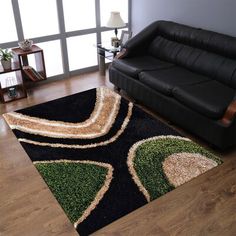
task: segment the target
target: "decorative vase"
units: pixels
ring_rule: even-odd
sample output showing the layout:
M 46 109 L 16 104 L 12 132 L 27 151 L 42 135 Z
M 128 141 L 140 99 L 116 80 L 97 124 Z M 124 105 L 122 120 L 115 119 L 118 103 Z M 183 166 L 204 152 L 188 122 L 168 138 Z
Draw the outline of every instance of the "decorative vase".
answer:
M 25 39 L 25 40 L 18 43 L 19 47 L 24 51 L 28 51 L 31 50 L 33 44 L 33 40 L 27 39 Z
M 11 60 L 7 61 L 5 60 L 1 60 L 2 67 L 6 70 L 12 69 L 11 68 Z

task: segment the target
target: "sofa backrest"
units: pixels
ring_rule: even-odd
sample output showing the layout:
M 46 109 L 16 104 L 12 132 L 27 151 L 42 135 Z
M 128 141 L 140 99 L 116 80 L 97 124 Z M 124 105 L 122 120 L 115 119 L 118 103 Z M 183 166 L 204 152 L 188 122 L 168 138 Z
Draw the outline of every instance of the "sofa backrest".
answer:
M 148 50 L 151 55 L 187 68 L 188 69 L 208 76 L 234 88 L 236 88 L 236 38 L 221 34 L 209 31 L 178 24 L 173 22 L 159 21 L 158 24 L 156 37 L 152 41 L 149 46 Z

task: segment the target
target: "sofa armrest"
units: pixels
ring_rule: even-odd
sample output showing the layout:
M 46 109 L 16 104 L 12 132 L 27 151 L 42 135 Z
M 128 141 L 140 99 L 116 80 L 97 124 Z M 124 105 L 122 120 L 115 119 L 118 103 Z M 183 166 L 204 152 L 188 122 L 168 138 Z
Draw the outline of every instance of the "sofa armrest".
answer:
M 126 48 L 122 48 L 122 50 L 116 55 L 115 59 L 120 59 L 125 58 L 128 53 L 128 50 Z
M 227 108 L 223 117 L 221 120 L 222 123 L 226 125 L 229 125 L 233 120 L 236 116 L 236 95 L 233 100 L 229 105 Z
M 125 48 L 127 50 L 125 56 L 126 57 L 141 55 L 145 53 L 152 40 L 158 35 L 158 27 L 161 21 L 157 21 L 153 23 L 145 28 L 133 37 L 127 41 L 127 43 L 122 47 Z

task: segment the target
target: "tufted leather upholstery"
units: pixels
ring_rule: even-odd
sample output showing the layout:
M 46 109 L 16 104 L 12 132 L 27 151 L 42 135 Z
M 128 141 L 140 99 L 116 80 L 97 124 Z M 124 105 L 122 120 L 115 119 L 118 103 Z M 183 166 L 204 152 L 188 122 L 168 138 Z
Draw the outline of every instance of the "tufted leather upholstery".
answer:
M 236 69 L 236 61 L 222 55 L 217 54 L 210 51 L 197 48 L 163 38 L 162 36 L 157 36 L 153 41 L 150 46 L 148 50 L 149 54 L 157 58 L 171 62 L 184 67 L 194 72 L 208 76 L 221 82 L 232 87 L 236 88 L 236 75 L 235 77 Z
M 236 38 L 218 33 L 167 21 L 157 21 L 147 27 L 127 42 L 124 46 L 126 52 L 122 58 L 114 60 L 110 69 L 110 81 L 131 93 L 136 100 L 144 101 L 146 105 L 153 108 L 173 121 L 178 123 L 218 146 L 223 147 L 236 143 L 236 122 L 234 119 L 230 125 L 235 126 L 235 131 L 222 128 L 219 121 L 223 116 L 229 105 L 236 98 Z M 196 123 L 191 125 L 191 119 L 185 121 L 182 116 L 190 116 L 194 121 L 198 116 L 199 122 L 199 129 L 196 129 Z M 182 111 L 180 115 L 176 113 L 174 118 L 170 115 L 172 110 L 178 111 L 178 109 Z M 170 106 L 169 110 L 163 104 L 175 104 L 175 108 Z M 150 88 L 154 95 L 143 93 Z M 208 134 L 206 129 L 212 129 L 215 134 Z M 164 102 L 161 104 L 157 104 L 160 99 Z M 153 97 L 157 97 L 157 101 L 152 101 Z M 230 140 L 229 136 L 234 137 L 234 141 Z M 226 137 L 227 132 L 231 134 Z M 132 82 L 134 86 L 132 89 Z
M 227 57 L 234 59 L 236 58 L 236 38 L 226 35 L 210 31 L 192 27 L 168 21 L 156 21 L 148 26 L 144 29 L 138 34 L 133 37 L 131 41 L 130 39 L 125 46 L 127 48 L 133 53 L 133 49 L 138 49 L 142 51 L 140 52 L 145 52 L 150 44 L 157 36 L 161 36 L 166 39 L 187 45 L 192 47 L 197 48 L 218 54 Z

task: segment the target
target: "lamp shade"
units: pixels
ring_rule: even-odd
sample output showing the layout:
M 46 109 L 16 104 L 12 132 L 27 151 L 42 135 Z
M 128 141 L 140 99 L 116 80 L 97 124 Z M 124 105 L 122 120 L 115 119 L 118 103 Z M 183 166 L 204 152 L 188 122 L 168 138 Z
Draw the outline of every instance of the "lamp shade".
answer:
M 115 28 L 124 27 L 126 25 L 122 19 L 120 15 L 120 12 L 116 12 L 115 11 L 111 12 L 111 14 L 106 26 L 110 28 Z

